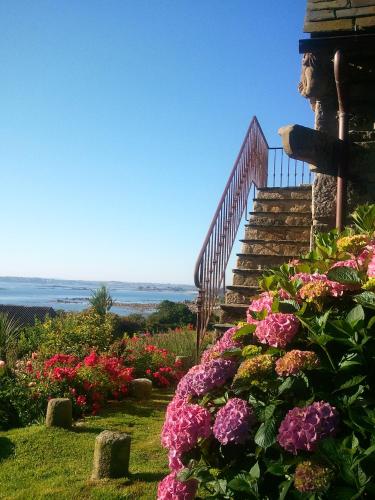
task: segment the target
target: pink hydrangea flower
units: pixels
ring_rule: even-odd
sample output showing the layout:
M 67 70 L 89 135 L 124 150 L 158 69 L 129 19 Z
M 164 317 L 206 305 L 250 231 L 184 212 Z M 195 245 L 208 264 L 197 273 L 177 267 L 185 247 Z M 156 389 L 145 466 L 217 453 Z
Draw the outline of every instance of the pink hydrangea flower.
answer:
M 253 300 L 248 308 L 247 313 L 247 322 L 251 324 L 255 324 L 256 322 L 251 313 L 252 312 L 261 312 L 265 309 L 268 314 L 272 311 L 273 297 L 269 292 L 263 292 L 258 299 Z
M 375 252 L 375 244 L 371 244 L 366 246 L 358 256 L 357 259 L 358 264 L 363 268 L 367 267 L 368 264 L 373 256 Z
M 277 374 L 280 376 L 287 376 L 294 375 L 298 374 L 301 370 L 314 368 L 314 367 L 318 366 L 319 362 L 318 358 L 315 352 L 311 351 L 291 350 L 283 356 L 276 361 L 276 365 L 275 369 Z
M 219 340 L 210 348 L 203 352 L 201 359 L 201 363 L 206 363 L 218 357 L 225 351 L 234 348 L 241 347 L 241 344 L 233 339 L 233 334 L 240 328 L 236 326 L 231 328 L 227 330 Z
M 304 408 L 297 407 L 289 411 L 280 426 L 277 440 L 284 449 L 296 455 L 299 450 L 311 451 L 315 451 L 318 443 L 321 439 L 332 436 L 336 433 L 339 419 L 336 409 L 326 402 L 316 402 Z
M 291 281 L 295 281 L 298 280 L 302 281 L 303 285 L 314 281 L 319 281 L 326 278 L 327 277 L 323 274 L 315 273 L 311 274 L 307 273 L 296 273 L 295 275 L 291 277 Z
M 357 270 L 358 269 L 358 265 L 355 259 L 349 259 L 347 260 L 339 261 L 333 264 L 330 268 L 331 269 L 337 268 L 340 267 L 349 267 Z
M 299 327 L 299 320 L 293 314 L 275 313 L 271 313 L 263 320 L 259 322 L 255 331 L 255 335 L 261 343 L 264 343 L 274 347 L 278 347 L 285 348 L 287 344 L 291 342 L 298 331 Z
M 233 398 L 228 401 L 225 406 L 220 409 L 217 413 L 213 429 L 214 436 L 220 443 L 225 445 L 229 443 L 241 444 L 245 442 L 249 439 L 249 431 L 250 427 L 255 421 L 253 410 L 247 402 L 238 398 Z
M 315 274 L 302 273 L 298 273 L 292 277 L 291 280 L 294 281 L 298 279 L 302 281 L 304 285 L 312 282 L 317 283 L 328 286 L 328 291 L 330 296 L 335 297 L 341 297 L 344 293 L 344 292 L 353 289 L 350 286 L 341 284 L 337 282 L 329 280 L 325 274 L 313 273 Z M 341 261 L 341 263 L 347 262 L 349 261 Z M 335 264 L 340 264 L 339 262 Z M 340 267 L 339 265 L 335 267 Z M 336 265 L 334 264 L 332 267 Z
M 225 384 L 227 380 L 234 376 L 238 366 L 238 363 L 231 359 L 217 358 L 211 360 L 206 363 L 195 366 L 186 373 L 177 386 L 176 393 L 179 397 L 185 397 L 189 395 L 196 396 L 200 396 L 205 394 L 212 390 Z
M 373 255 L 368 265 L 367 273 L 368 277 L 373 278 L 375 277 L 375 255 Z
M 170 450 L 175 450 L 174 458 L 191 449 L 195 446 L 199 438 L 208 437 L 212 434 L 210 419 L 211 421 L 210 413 L 204 408 L 195 404 L 190 404 L 180 397 L 175 396 L 167 408 L 166 416 L 161 435 L 161 439 L 162 445 Z
M 184 482 L 179 481 L 176 477 L 176 472 L 172 472 L 161 481 L 158 486 L 157 500 L 191 500 L 195 498 L 196 493 L 198 485 L 197 481 L 192 479 Z

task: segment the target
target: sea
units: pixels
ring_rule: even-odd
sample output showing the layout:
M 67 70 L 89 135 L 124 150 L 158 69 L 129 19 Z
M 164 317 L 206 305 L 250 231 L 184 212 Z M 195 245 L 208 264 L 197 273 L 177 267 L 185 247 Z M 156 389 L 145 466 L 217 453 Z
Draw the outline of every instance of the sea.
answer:
M 195 301 L 197 292 L 195 286 L 168 284 L 123 282 L 115 281 L 106 282 L 92 281 L 81 281 L 38 278 L 8 277 L 0 277 L 0 304 L 6 304 L 32 306 L 45 306 L 52 307 L 56 310 L 73 311 L 81 311 L 89 306 L 88 300 L 93 291 L 103 285 L 107 286 L 115 303 L 111 311 L 120 315 L 127 315 L 135 313 L 148 314 L 152 313 L 161 301 L 166 300 L 177 302 Z

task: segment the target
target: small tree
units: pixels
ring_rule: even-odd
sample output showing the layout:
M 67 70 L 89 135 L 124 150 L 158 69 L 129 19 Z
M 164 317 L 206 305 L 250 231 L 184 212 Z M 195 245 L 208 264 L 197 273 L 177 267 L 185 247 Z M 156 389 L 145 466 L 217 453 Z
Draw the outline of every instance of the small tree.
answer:
M 148 325 L 151 330 L 156 331 L 185 326 L 188 324 L 194 324 L 196 319 L 195 314 L 191 312 L 189 308 L 186 304 L 174 302 L 167 300 L 163 300 L 157 307 L 157 311 L 148 317 Z
M 15 361 L 17 356 L 17 347 L 18 339 L 20 331 L 20 325 L 13 317 L 9 317 L 7 313 L 0 313 L 0 359 L 7 362 L 7 363 L 11 363 Z
M 103 284 L 101 287 L 91 293 L 91 298 L 90 296 L 89 302 L 94 310 L 101 316 L 105 316 L 109 312 L 113 305 L 113 299 L 110 294 L 108 288 Z

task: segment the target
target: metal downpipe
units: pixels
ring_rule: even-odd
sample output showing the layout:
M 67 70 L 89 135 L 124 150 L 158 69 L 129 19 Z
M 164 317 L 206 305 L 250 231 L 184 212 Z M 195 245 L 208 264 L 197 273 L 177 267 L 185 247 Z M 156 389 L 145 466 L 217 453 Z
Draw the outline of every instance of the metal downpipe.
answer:
M 341 50 L 336 50 L 334 58 L 334 73 L 337 92 L 339 119 L 339 123 L 338 138 L 347 143 L 348 139 L 349 125 L 349 117 L 347 108 L 346 81 L 343 72 L 345 63 L 343 54 Z M 343 230 L 345 216 L 346 192 L 346 181 L 347 159 L 347 153 L 339 159 L 337 173 L 336 215 L 336 227 L 339 231 Z

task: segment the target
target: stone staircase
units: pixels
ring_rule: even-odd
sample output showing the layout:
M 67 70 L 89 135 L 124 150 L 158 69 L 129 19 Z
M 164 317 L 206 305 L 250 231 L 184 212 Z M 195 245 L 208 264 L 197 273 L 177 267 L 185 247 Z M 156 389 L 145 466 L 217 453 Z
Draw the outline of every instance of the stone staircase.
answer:
M 225 303 L 221 305 L 221 323 L 215 327 L 219 330 L 226 329 L 234 323 L 245 319 L 246 311 L 251 298 L 259 293 L 258 281 L 264 269 L 276 267 L 308 251 L 310 246 L 310 235 L 312 215 L 311 211 L 312 189 L 310 185 L 304 185 L 299 187 L 279 188 L 262 188 L 257 190 L 257 196 L 254 200 L 254 211 L 250 213 L 249 223 L 245 227 L 245 237 L 242 241 L 241 253 L 237 254 L 237 266 L 233 271 L 233 285 L 227 287 Z

